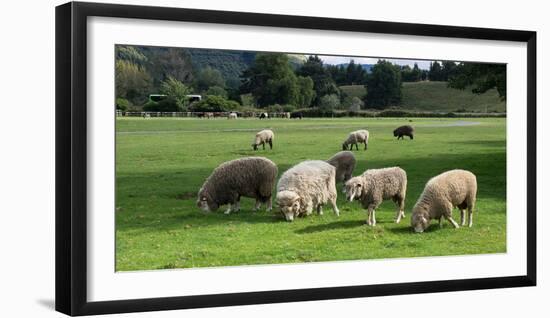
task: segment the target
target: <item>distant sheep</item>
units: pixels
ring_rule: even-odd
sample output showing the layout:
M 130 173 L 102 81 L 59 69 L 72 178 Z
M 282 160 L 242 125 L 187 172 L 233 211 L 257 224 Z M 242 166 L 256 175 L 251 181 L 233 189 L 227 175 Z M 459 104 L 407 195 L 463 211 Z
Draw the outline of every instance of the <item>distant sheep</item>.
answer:
M 350 151 L 342 151 L 337 153 L 326 161 L 330 164 L 336 168 L 336 182 L 341 182 L 345 183 L 347 181 L 351 178 L 356 164 L 356 160 L 354 154 Z
M 401 126 L 395 129 L 393 132 L 394 137 L 399 137 L 397 138 L 399 141 L 400 137 L 401 139 L 405 138 L 402 136 L 409 136 L 411 140 L 414 138 L 414 133 L 415 131 L 413 127 L 409 125 L 403 125 L 405 126 Z
M 259 119 L 268 119 L 269 117 L 268 113 L 265 112 L 260 114 Z
M 354 131 L 349 134 L 347 139 L 343 142 L 342 147 L 343 150 L 348 150 L 349 145 L 350 147 L 349 151 L 350 150 L 354 150 L 353 149 L 354 144 L 356 148 L 358 151 L 358 143 L 364 143 L 364 150 L 367 150 L 369 137 L 369 132 L 366 130 L 356 130 L 358 131 Z
M 256 199 L 255 210 L 259 209 L 262 203 L 265 203 L 269 212 L 272 208 L 271 196 L 278 172 L 277 166 L 271 161 L 262 157 L 246 157 L 223 163 L 216 168 L 203 184 L 198 193 L 197 206 L 204 211 L 216 211 L 221 205 L 230 204 L 224 214 L 227 214 L 240 210 L 240 200 L 241 196 L 248 197 Z
M 390 199 L 396 203 L 398 209 L 397 210 L 395 222 L 398 224 L 405 215 L 404 210 L 407 185 L 407 176 L 405 171 L 398 167 L 391 167 L 393 168 L 375 169 L 366 170 L 362 175 L 350 179 L 345 184 L 347 200 L 351 202 L 355 199 L 360 200 L 363 207 L 368 210 L 368 215 L 367 224 L 372 226 L 376 225 L 375 211 L 382 202 Z
M 284 112 L 282 118 L 286 118 L 287 119 L 291 118 L 291 116 L 290 112 Z
M 228 114 L 228 119 L 237 119 L 238 117 L 237 113 L 233 112 L 232 112 Z
M 319 214 L 322 214 L 322 206 L 328 202 L 331 204 L 335 214 L 339 216 L 339 211 L 336 204 L 337 194 L 335 183 L 336 169 L 331 165 L 323 161 L 317 160 L 313 161 L 304 161 L 292 167 L 283 174 L 278 182 L 277 189 L 276 201 L 282 213 L 287 221 L 292 221 L 297 217 L 311 214 L 315 208 Z
M 456 228 L 460 227 L 452 218 L 452 211 L 454 207 L 458 207 L 461 214 L 461 225 L 465 226 L 465 209 L 468 209 L 469 228 L 473 223 L 473 211 L 475 206 L 477 191 L 477 183 L 476 176 L 469 171 L 457 169 L 445 172 L 430 179 L 425 186 L 424 190 L 413 209 L 411 220 L 411 224 L 415 231 L 419 233 L 424 231 L 429 225 L 431 219 L 438 219 L 440 227 L 442 218 L 446 219 Z
M 296 119 L 301 119 L 303 118 L 303 114 L 300 112 L 293 112 L 290 114 L 290 118 L 293 119 L 293 118 Z
M 252 144 L 253 150 L 257 150 L 259 145 L 262 145 L 263 149 L 264 151 L 265 149 L 265 145 L 267 142 L 272 150 L 273 146 L 274 134 L 272 130 L 267 129 L 261 131 L 256 134 L 254 140 Z

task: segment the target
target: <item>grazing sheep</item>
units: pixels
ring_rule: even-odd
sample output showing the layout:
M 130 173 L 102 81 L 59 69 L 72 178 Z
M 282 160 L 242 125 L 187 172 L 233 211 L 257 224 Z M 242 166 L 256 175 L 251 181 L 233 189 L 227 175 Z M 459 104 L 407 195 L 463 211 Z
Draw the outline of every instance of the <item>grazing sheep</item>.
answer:
M 268 119 L 269 117 L 268 113 L 265 112 L 260 114 L 259 119 Z
M 376 225 L 375 210 L 384 200 L 392 199 L 398 207 L 395 222 L 398 224 L 405 215 L 404 210 L 407 182 L 407 176 L 405 171 L 397 166 L 392 168 L 376 169 L 370 169 L 365 171 L 362 175 L 349 179 L 345 184 L 347 200 L 351 202 L 355 199 L 360 200 L 363 207 L 368 210 L 368 215 L 367 224 L 372 226 Z
M 286 118 L 287 119 L 291 118 L 291 116 L 290 112 L 284 112 L 282 116 L 282 118 Z
M 340 151 L 326 161 L 336 168 L 336 182 L 342 181 L 344 183 L 351 178 L 356 164 L 356 160 L 354 154 L 350 151 Z
M 255 198 L 256 200 L 254 211 L 258 210 L 262 203 L 266 203 L 267 211 L 272 210 L 271 196 L 278 172 L 277 166 L 271 161 L 262 157 L 246 157 L 223 163 L 216 168 L 203 184 L 198 193 L 197 206 L 204 211 L 216 211 L 218 207 L 225 204 L 229 204 L 225 214 L 240 210 L 240 200 L 241 196 Z
M 288 170 L 282 175 L 277 185 L 277 190 L 276 201 L 282 213 L 287 221 L 292 221 L 299 216 L 310 215 L 315 208 L 320 216 L 322 213 L 322 206 L 329 201 L 336 215 L 339 216 L 339 211 L 336 204 L 337 194 L 335 183 L 336 169 L 331 165 L 323 161 L 318 160 L 301 162 Z
M 290 118 L 301 119 L 303 118 L 303 114 L 300 112 L 293 112 L 290 114 Z
M 402 136 L 409 136 L 411 140 L 414 138 L 414 133 L 415 131 L 413 127 L 409 125 L 403 125 L 405 126 L 401 126 L 395 129 L 393 132 L 394 137 L 398 137 L 397 140 L 405 138 Z
M 228 114 L 228 119 L 237 119 L 238 117 L 237 113 L 233 112 L 232 112 Z
M 259 145 L 263 145 L 263 150 L 265 150 L 265 144 L 268 143 L 270 147 L 271 150 L 273 146 L 274 134 L 272 130 L 267 129 L 259 132 L 255 135 L 255 138 L 252 144 L 253 150 L 257 150 Z
M 458 169 L 445 172 L 430 179 L 427 183 L 424 190 L 413 209 L 411 220 L 411 224 L 415 231 L 419 233 L 424 231 L 429 225 L 431 219 L 438 219 L 441 228 L 442 217 L 446 219 L 456 228 L 460 227 L 452 218 L 452 211 L 454 207 L 458 207 L 461 214 L 461 225 L 465 226 L 465 209 L 468 209 L 469 228 L 473 223 L 473 210 L 475 206 L 477 187 L 476 175 L 468 171 Z
M 351 132 L 348 137 L 343 143 L 342 146 L 343 150 L 348 150 L 348 145 L 352 145 L 351 146 L 349 150 L 353 150 L 353 145 L 356 145 L 355 146 L 358 151 L 358 143 L 364 143 L 365 147 L 364 146 L 364 150 L 367 150 L 368 141 L 369 137 L 369 132 L 366 130 L 356 130 L 358 131 Z

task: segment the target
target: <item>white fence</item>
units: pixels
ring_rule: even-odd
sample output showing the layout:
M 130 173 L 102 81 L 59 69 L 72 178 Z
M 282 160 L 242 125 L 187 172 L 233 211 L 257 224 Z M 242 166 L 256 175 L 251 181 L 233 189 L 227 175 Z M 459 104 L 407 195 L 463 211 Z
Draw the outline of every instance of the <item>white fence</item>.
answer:
M 115 115 L 118 117 L 141 117 L 145 118 L 152 117 L 182 117 L 187 118 L 204 118 L 208 119 L 213 118 L 227 118 L 231 112 L 128 112 L 117 110 Z M 263 112 L 233 112 L 238 114 L 236 115 L 241 118 L 259 118 Z M 268 118 L 289 118 L 291 113 L 283 112 L 277 113 L 273 112 L 274 113 L 268 113 Z

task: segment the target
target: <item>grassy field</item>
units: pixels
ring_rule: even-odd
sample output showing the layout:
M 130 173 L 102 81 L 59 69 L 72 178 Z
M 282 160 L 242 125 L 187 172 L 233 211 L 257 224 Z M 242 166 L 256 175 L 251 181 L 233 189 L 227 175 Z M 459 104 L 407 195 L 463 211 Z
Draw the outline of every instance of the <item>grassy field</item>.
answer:
M 501 101 L 495 88 L 481 95 L 474 94 L 469 90 L 459 90 L 446 87 L 448 82 L 405 82 L 402 88 L 402 102 L 400 107 L 406 110 L 429 111 L 446 111 L 451 112 L 459 110 L 464 110 L 470 112 L 506 112 L 506 105 L 505 101 Z M 366 94 L 366 89 L 361 85 L 349 85 L 347 86 L 341 86 L 342 91 L 353 97 L 354 96 L 361 98 Z
M 116 141 L 116 267 L 118 271 L 254 264 L 265 264 L 446 255 L 506 252 L 506 162 L 505 119 L 414 119 L 412 123 L 417 129 L 416 139 L 396 141 L 392 134 L 394 127 L 409 122 L 404 119 L 315 119 L 291 120 L 217 119 L 213 120 L 154 118 L 118 118 Z M 340 217 L 336 217 L 328 205 L 323 216 L 314 215 L 287 223 L 276 213 L 252 212 L 253 199 L 243 198 L 240 213 L 223 215 L 223 208 L 216 213 L 202 214 L 195 205 L 197 191 L 211 171 L 222 162 L 245 156 L 258 155 L 268 157 L 279 166 L 279 175 L 292 165 L 307 159 L 325 159 L 341 149 L 341 143 L 349 131 L 367 127 L 371 133 L 368 151 L 354 151 L 358 160 L 355 176 L 368 168 L 399 166 L 408 172 L 408 185 L 405 219 L 399 224 L 393 224 L 395 209 L 392 202 L 384 202 L 377 211 L 377 227 L 365 226 L 366 214 L 357 202 L 345 202 L 339 186 L 338 204 L 341 211 Z M 447 222 L 440 230 L 435 222 L 424 234 L 414 234 L 410 228 L 410 212 L 428 178 L 453 168 L 469 169 L 478 176 L 478 200 L 473 227 L 454 229 Z M 254 152 L 250 146 L 254 133 L 262 128 L 272 128 L 276 135 L 274 149 Z M 455 219 L 459 220 L 459 212 L 454 210 Z

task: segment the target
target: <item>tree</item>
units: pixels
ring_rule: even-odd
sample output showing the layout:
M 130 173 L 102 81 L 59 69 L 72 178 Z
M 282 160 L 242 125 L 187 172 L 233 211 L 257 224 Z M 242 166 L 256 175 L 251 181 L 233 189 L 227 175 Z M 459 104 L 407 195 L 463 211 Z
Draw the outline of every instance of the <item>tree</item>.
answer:
M 286 54 L 278 53 L 261 53 L 256 55 L 255 63 L 244 72 L 242 76 L 241 94 L 251 93 L 258 105 L 262 107 L 275 104 L 295 104 L 308 102 L 306 100 L 300 100 L 300 94 L 311 94 L 307 89 L 306 80 L 299 80 L 290 66 L 288 58 Z
M 298 90 L 298 94 L 296 100 L 296 105 L 302 108 L 311 106 L 311 104 L 315 98 L 314 84 L 312 79 L 310 77 L 306 77 L 298 76 L 297 79 Z
M 316 94 L 313 104 L 319 104 L 320 98 L 325 95 L 329 95 L 334 94 L 339 96 L 340 92 L 335 82 L 332 78 L 330 73 L 324 66 L 322 60 L 318 56 L 314 55 L 315 56 L 309 56 L 308 59 L 297 72 L 298 75 L 306 77 L 310 77 L 313 81 L 314 85 L 314 89 Z
M 360 64 L 355 64 L 354 60 L 352 59 L 346 68 L 346 84 L 349 85 L 360 84 L 364 84 L 365 80 L 366 72 Z
M 444 80 L 443 77 L 442 67 L 440 63 L 437 61 L 435 61 L 430 64 L 430 68 L 428 74 L 429 80 L 432 81 L 440 81 Z
M 349 111 L 353 111 L 357 112 L 358 111 L 364 106 L 364 102 L 359 98 L 357 97 L 353 97 L 348 108 Z
M 502 100 L 506 100 L 506 65 L 504 64 L 467 63 L 459 63 L 456 67 L 454 74 L 449 79 L 448 87 L 460 89 L 472 88 L 472 92 L 476 94 L 481 94 L 491 89 L 495 88 Z
M 131 62 L 124 60 L 116 60 L 115 65 L 115 94 L 117 98 L 123 98 L 128 100 L 133 104 L 141 104 L 146 101 L 151 85 L 151 79 L 148 73 L 141 67 Z
M 416 62 L 411 70 L 410 65 L 406 65 L 401 67 L 401 71 L 402 81 L 405 82 L 416 82 L 421 80 L 422 78 L 422 72 L 419 68 L 417 63 Z
M 161 83 L 161 92 L 169 97 L 172 97 L 177 103 L 177 108 L 181 111 L 188 103 L 187 95 L 192 91 L 184 84 L 171 76 Z
M 190 56 L 187 51 L 177 48 L 153 47 L 144 47 L 143 49 L 148 58 L 146 65 L 146 68 L 154 80 L 153 84 L 155 88 L 159 87 L 162 81 L 166 80 L 168 77 L 172 77 L 185 84 L 190 85 L 193 80 L 193 69 Z
M 208 96 L 213 96 L 211 95 L 220 96 L 226 98 L 228 97 L 228 95 L 227 91 L 223 88 L 219 86 L 210 86 L 206 92 L 207 97 Z
M 325 95 L 320 98 L 319 105 L 319 109 L 324 110 L 322 111 L 327 111 L 337 109 L 340 104 L 340 99 L 338 95 L 334 94 L 329 94 L 331 95 Z
M 367 86 L 366 105 L 373 108 L 382 109 L 392 105 L 398 105 L 401 100 L 401 87 L 402 85 L 400 68 L 385 60 L 379 60 L 377 64 L 373 66 L 371 75 L 370 73 L 367 80 Z
M 220 96 L 210 95 L 212 96 L 208 96 L 192 106 L 193 111 L 208 112 L 218 112 L 229 111 L 237 109 L 241 105 L 234 101 L 228 100 Z
M 197 75 L 195 81 L 195 85 L 198 91 L 202 92 L 207 90 L 213 86 L 217 86 L 221 88 L 225 88 L 225 81 L 220 71 L 216 69 L 210 67 L 206 67 L 200 71 Z
M 117 45 L 115 46 L 116 58 L 118 60 L 124 60 L 143 67 L 147 61 L 147 57 L 136 48 L 137 47 L 131 46 Z

